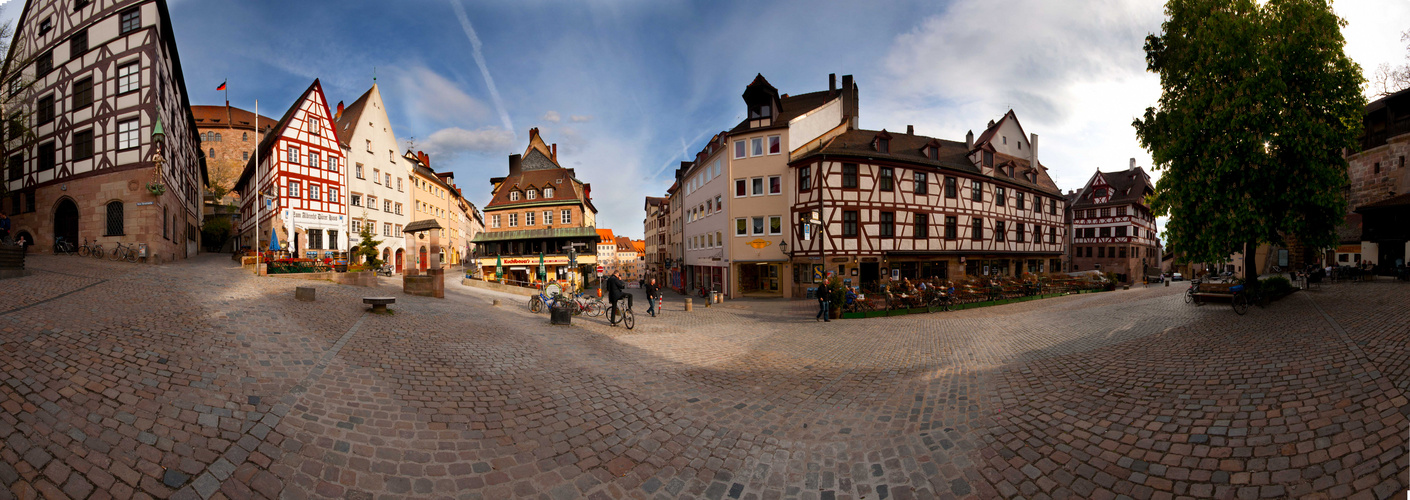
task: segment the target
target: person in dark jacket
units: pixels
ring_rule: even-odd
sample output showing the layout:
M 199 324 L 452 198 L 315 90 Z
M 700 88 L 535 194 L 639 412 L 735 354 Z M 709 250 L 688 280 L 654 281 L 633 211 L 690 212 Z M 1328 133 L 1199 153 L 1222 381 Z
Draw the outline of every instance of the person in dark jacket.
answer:
M 651 278 L 646 284 L 645 289 L 648 302 L 648 312 L 653 318 L 657 315 L 655 307 L 656 303 L 656 299 L 660 296 L 660 292 L 657 286 L 655 278 Z
M 823 321 L 830 322 L 830 303 L 832 291 L 827 281 L 825 281 L 816 288 L 816 294 L 819 304 L 819 312 L 815 317 L 815 321 L 820 319 Z M 831 278 L 829 273 L 828 278 Z
M 619 273 L 614 271 L 607 279 L 605 283 L 605 287 L 607 291 L 610 304 L 609 315 L 609 320 L 614 326 L 616 323 L 616 318 L 622 316 L 618 307 L 618 301 L 625 296 L 628 300 L 628 304 L 627 308 L 631 310 L 631 296 L 625 293 L 626 284 L 620 278 Z

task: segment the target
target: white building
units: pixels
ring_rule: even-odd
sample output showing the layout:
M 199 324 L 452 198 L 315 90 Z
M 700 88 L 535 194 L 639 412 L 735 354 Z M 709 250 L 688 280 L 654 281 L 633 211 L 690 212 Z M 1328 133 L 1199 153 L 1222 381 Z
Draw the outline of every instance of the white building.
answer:
M 374 84 L 370 89 L 340 113 L 336 121 L 339 133 L 349 147 L 348 197 L 346 201 L 351 222 L 349 228 L 352 247 L 360 244 L 360 231 L 364 225 L 370 225 L 381 243 L 378 247 L 381 261 L 393 264 L 397 272 L 401 272 L 402 260 L 395 258 L 403 252 L 404 239 L 398 230 L 410 223 L 411 197 L 408 184 L 411 167 L 407 159 L 395 153 L 398 149 L 396 137 L 392 129 L 378 85 Z

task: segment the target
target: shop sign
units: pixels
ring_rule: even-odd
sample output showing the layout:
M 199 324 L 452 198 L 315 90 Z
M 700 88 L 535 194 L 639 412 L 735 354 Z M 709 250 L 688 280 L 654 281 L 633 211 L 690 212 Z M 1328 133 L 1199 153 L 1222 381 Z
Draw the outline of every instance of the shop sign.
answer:
M 539 257 L 535 256 L 533 257 L 501 257 L 502 265 L 506 266 L 511 265 L 540 265 Z M 569 264 L 569 260 L 567 256 L 545 256 L 543 259 L 543 265 L 565 265 Z M 485 265 L 490 265 L 494 262 L 493 258 L 484 259 Z
M 843 263 L 848 262 L 849 258 L 845 257 L 835 257 L 830 260 L 835 263 Z M 875 260 L 874 257 L 873 260 Z

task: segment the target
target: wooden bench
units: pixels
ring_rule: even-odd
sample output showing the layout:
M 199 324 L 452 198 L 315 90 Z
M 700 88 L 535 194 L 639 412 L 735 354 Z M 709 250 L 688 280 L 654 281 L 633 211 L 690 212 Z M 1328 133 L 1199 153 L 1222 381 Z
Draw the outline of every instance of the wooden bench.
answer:
M 364 304 L 370 304 L 372 307 L 372 312 L 377 313 L 386 313 L 388 304 L 394 304 L 396 299 L 393 297 L 364 297 L 363 300 Z
M 1201 283 L 1193 294 L 1196 303 L 1201 302 L 1200 298 L 1227 298 L 1232 299 L 1236 294 L 1230 288 L 1241 285 L 1235 283 Z

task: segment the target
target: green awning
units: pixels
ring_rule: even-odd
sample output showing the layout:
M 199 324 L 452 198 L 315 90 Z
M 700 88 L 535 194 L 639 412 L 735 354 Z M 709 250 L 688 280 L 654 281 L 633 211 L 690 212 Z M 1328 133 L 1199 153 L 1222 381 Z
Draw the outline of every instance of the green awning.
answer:
M 472 239 L 472 243 L 482 243 L 525 240 L 558 239 L 585 238 L 598 239 L 595 227 L 568 227 L 566 228 L 559 228 L 490 232 L 481 232 Z

